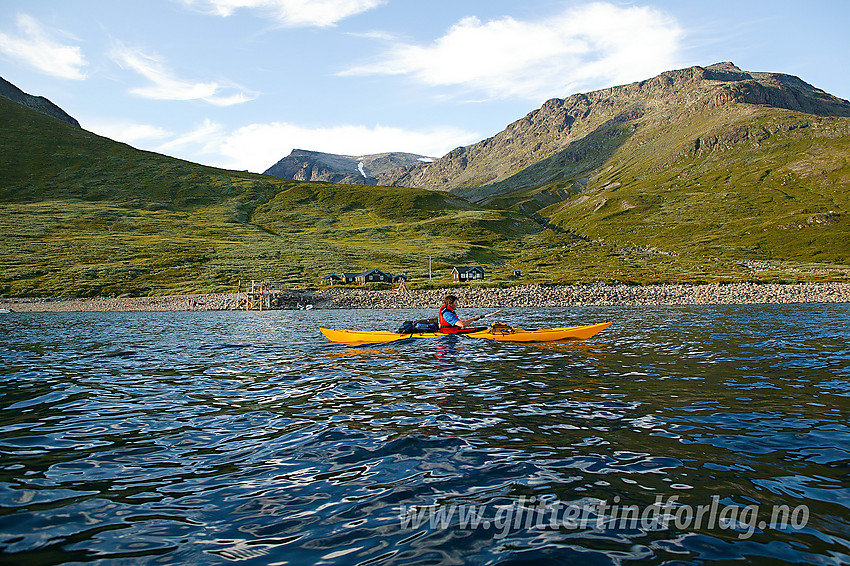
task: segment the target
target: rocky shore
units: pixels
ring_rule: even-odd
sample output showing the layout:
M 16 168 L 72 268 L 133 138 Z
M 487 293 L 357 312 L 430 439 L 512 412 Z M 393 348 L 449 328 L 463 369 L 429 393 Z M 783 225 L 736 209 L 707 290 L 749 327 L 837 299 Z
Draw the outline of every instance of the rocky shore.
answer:
M 566 286 L 531 285 L 500 289 L 478 288 L 423 290 L 400 294 L 395 291 L 370 291 L 355 289 L 331 289 L 320 292 L 330 302 L 324 307 L 349 308 L 432 308 L 442 303 L 443 298 L 448 292 L 458 296 L 465 305 L 485 308 L 551 306 L 614 305 L 761 304 L 808 303 L 850 303 L 850 283 L 800 284 L 796 285 L 735 283 L 737 284 L 687 285 L 667 284 L 642 286 L 601 284 Z
M 200 310 L 211 311 L 236 309 L 240 298 L 236 293 L 174 295 L 147 297 L 104 297 L 80 298 L 0 298 L 0 309 L 6 309 L 15 312 L 94 312 L 147 311 L 179 311 Z
M 394 290 L 378 291 L 344 288 L 333 288 L 317 291 L 299 291 L 299 301 L 291 303 L 290 308 L 368 308 L 372 309 L 395 308 L 435 308 L 448 292 L 457 295 L 465 306 L 482 308 L 602 305 L 663 305 L 841 303 L 850 302 L 850 283 L 797 284 L 793 285 L 742 283 L 733 284 L 689 285 L 670 284 L 641 286 L 600 284 L 569 286 L 527 285 L 501 289 L 472 287 L 456 289 L 415 290 L 402 294 Z M 198 311 L 237 310 L 244 296 L 236 293 L 221 293 L 148 297 L 131 297 L 68 299 L 0 299 L 0 308 L 16 312 Z

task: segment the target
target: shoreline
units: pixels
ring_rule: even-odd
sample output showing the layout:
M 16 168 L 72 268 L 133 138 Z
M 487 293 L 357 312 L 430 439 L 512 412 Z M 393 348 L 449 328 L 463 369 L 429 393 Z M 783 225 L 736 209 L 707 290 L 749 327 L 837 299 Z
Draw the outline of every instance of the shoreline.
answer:
M 316 309 L 419 309 L 436 308 L 447 294 L 457 295 L 466 307 L 497 308 L 529 307 L 682 305 L 783 304 L 822 303 L 850 303 L 850 283 L 815 283 L 793 284 L 730 283 L 700 285 L 678 284 L 661 284 L 641 286 L 618 284 L 613 285 L 599 284 L 560 286 L 544 285 L 527 285 L 505 288 L 459 288 L 414 290 L 401 294 L 394 290 L 369 291 L 364 289 L 336 288 L 301 292 L 302 303 L 292 303 L 290 310 L 308 305 Z M 30 312 L 108 312 L 209 311 L 236 310 L 244 293 L 215 293 L 137 297 L 43 298 L 0 298 L 0 308 L 19 313 Z

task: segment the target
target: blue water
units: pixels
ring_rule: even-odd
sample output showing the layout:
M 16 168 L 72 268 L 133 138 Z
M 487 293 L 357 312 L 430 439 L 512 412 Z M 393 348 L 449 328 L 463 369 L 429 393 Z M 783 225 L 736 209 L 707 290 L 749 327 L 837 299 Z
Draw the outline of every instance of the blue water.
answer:
M 324 344 L 316 327 L 391 329 L 401 321 L 432 314 L 424 311 L 298 311 L 195 313 L 0 314 L 0 564 L 110 564 L 521 564 L 525 563 L 640 564 L 724 562 L 837 564 L 850 562 L 850 305 L 708 306 L 707 307 L 595 307 L 504 312 L 502 320 L 532 327 L 563 326 L 613 320 L 614 324 L 593 340 L 537 345 L 505 344 L 456 336 L 360 348 Z

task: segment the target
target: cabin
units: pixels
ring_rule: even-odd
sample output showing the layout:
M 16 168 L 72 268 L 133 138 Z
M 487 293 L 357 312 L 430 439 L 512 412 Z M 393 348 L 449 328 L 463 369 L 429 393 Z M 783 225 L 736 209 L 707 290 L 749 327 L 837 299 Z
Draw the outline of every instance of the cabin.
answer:
M 328 281 L 332 284 L 336 283 L 365 285 L 367 283 L 398 283 L 409 280 L 406 274 L 393 275 L 382 271 L 378 269 L 372 269 L 364 272 L 354 273 L 342 273 L 342 275 L 332 274 L 323 277 L 321 281 Z
M 392 276 L 378 269 L 373 269 L 357 275 L 356 281 L 360 286 L 368 283 L 392 283 Z
M 452 271 L 452 277 L 454 282 L 462 282 L 480 279 L 484 279 L 485 275 L 484 269 L 479 266 L 473 266 L 471 267 L 455 267 Z

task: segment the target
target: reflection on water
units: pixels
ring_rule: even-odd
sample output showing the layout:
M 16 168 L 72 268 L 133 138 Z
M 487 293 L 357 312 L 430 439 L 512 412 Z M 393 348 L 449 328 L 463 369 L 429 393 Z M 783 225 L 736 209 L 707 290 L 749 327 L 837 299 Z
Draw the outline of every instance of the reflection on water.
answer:
M 419 311 L 353 311 L 6 315 L 1 320 L 0 408 L 0 557 L 19 565 L 111 560 L 139 563 L 343 563 L 348 564 L 577 562 L 748 562 L 843 563 L 850 561 L 850 402 L 850 306 L 788 305 L 782 306 L 541 309 L 503 314 L 505 322 L 531 327 L 566 326 L 613 319 L 614 324 L 593 340 L 533 345 L 499 343 L 456 336 L 356 348 L 326 344 L 314 327 L 391 329 L 398 321 L 427 316 Z
M 440 372 L 447 373 L 458 369 L 458 357 L 461 355 L 463 348 L 460 342 L 463 338 L 456 335 L 448 335 L 434 341 L 436 353 L 436 371 L 439 375 Z

